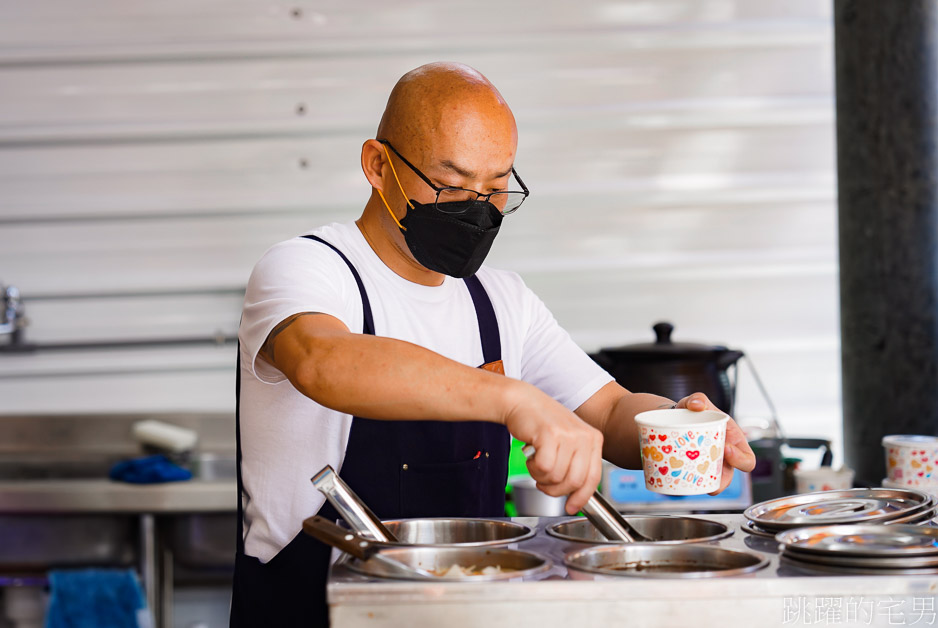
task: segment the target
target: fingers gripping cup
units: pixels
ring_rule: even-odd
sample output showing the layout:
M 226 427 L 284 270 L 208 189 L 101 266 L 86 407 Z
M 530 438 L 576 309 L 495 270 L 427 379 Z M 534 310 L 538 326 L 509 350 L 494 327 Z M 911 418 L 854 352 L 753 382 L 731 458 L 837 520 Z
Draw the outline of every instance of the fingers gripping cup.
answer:
M 646 487 L 653 492 L 670 495 L 693 495 L 709 493 L 719 489 L 721 481 L 725 440 L 725 430 L 729 417 L 724 413 L 717 411 L 694 411 L 683 409 L 666 409 L 640 413 L 634 418 L 639 428 L 642 457 Z

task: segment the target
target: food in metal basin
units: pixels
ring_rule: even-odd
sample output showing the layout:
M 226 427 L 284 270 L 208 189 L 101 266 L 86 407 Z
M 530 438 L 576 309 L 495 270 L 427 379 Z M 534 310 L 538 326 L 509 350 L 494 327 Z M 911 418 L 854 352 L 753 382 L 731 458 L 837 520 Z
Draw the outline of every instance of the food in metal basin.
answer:
M 499 565 L 493 566 L 489 566 L 479 569 L 474 565 L 466 567 L 457 564 L 453 564 L 447 567 L 430 570 L 436 576 L 447 578 L 452 578 L 478 576 L 488 576 L 497 575 L 506 572 L 517 571 L 509 568 L 503 568 Z

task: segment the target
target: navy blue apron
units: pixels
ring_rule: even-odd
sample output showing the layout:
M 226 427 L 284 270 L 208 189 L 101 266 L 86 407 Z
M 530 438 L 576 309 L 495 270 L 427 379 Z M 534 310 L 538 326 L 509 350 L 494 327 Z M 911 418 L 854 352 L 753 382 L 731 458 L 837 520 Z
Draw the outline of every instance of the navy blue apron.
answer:
M 390 421 L 353 417 L 345 458 L 340 471 L 341 477 L 381 519 L 444 516 L 473 517 L 503 517 L 509 448 L 509 434 L 504 426 L 488 422 Z M 236 414 L 238 513 L 237 549 L 230 622 L 231 627 L 255 627 L 328 626 L 328 608 L 326 602 L 326 583 L 331 548 L 300 531 L 294 539 L 266 564 L 244 553 L 240 423 L 240 351 L 239 347 Z M 465 279 L 478 319 L 484 362 L 480 368 L 504 374 L 498 325 L 493 306 L 480 281 L 474 276 Z M 345 261 L 355 278 L 363 302 L 363 334 L 375 335 L 369 299 L 357 269 L 338 248 L 313 235 L 302 236 L 330 247 Z M 317 513 L 333 521 L 340 517 L 327 501 Z

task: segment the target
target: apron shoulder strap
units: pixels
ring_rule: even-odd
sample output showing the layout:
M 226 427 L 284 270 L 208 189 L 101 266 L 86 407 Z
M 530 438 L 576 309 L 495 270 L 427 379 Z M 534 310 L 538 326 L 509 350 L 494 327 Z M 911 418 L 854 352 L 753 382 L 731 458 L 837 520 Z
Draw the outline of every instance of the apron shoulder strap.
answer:
M 238 496 L 237 509 L 237 554 L 244 554 L 243 513 L 243 487 L 241 470 L 242 454 L 240 432 L 240 407 L 241 373 L 240 342 L 239 340 L 237 347 L 236 388 L 236 474 L 236 488 Z
M 499 363 L 502 358 L 500 336 L 497 318 L 491 301 L 481 282 L 475 274 L 464 279 L 466 285 L 468 289 L 476 311 L 480 332 L 484 364 L 483 368 L 488 365 Z
M 241 470 L 242 462 L 242 454 L 240 432 L 240 405 L 241 371 L 240 341 L 238 347 L 236 378 L 236 447 L 238 504 L 237 513 L 237 552 L 244 554 L 243 514 L 243 486 Z M 342 251 L 330 243 L 315 235 L 305 235 L 301 237 L 319 242 L 327 246 L 337 253 L 348 266 L 356 282 L 361 296 L 363 312 L 363 334 L 374 335 L 374 326 L 372 312 L 368 296 L 358 271 Z
M 374 325 L 372 313 L 368 296 L 361 279 L 360 275 L 355 267 L 343 252 L 327 241 L 315 235 L 304 235 L 300 237 L 319 242 L 329 247 L 339 255 L 349 268 L 355 280 L 359 290 L 362 302 L 363 314 L 363 334 L 371 335 L 375 335 Z

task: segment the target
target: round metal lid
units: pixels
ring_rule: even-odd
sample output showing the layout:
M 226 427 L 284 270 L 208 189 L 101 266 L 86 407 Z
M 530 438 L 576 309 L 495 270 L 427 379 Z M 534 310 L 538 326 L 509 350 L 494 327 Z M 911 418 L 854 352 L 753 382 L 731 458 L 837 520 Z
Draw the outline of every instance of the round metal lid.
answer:
M 881 569 L 905 569 L 938 568 L 938 555 L 927 556 L 861 556 L 833 554 L 817 554 L 790 547 L 786 547 L 782 555 L 794 559 L 805 562 L 843 567 L 851 567 Z
M 783 550 L 791 547 L 801 553 L 809 553 L 817 555 L 844 555 L 864 557 L 931 556 L 938 556 L 938 528 L 900 524 L 887 526 L 881 525 L 843 525 L 802 528 L 781 532 L 776 537 Z
M 827 564 L 805 561 L 786 552 L 780 558 L 780 564 L 793 567 L 808 574 L 817 573 L 825 573 L 843 575 L 874 575 L 878 576 L 895 575 L 931 575 L 938 574 L 938 568 L 926 567 L 897 568 L 848 566 Z
M 931 521 L 938 513 L 938 507 L 933 500 L 926 509 L 913 511 L 911 514 L 901 516 L 895 519 L 892 519 L 882 522 L 886 525 L 905 524 L 924 525 Z
M 776 531 L 764 530 L 751 521 L 747 521 L 740 526 L 743 531 L 751 535 L 767 538 L 771 538 L 774 539 L 777 533 Z
M 744 511 L 744 516 L 764 529 L 777 531 L 807 526 L 882 522 L 908 515 L 926 508 L 931 504 L 931 497 L 922 492 L 910 489 L 896 489 L 875 488 L 825 491 L 788 496 L 755 504 Z

